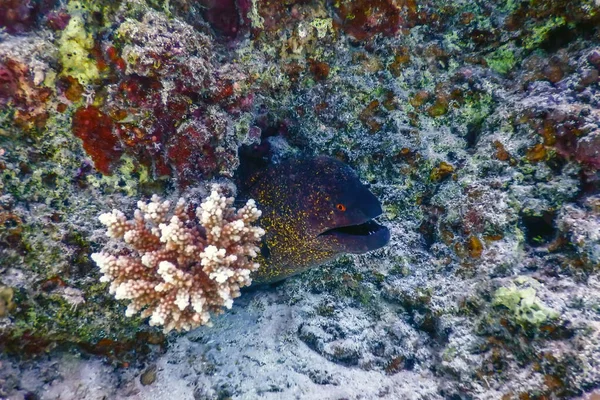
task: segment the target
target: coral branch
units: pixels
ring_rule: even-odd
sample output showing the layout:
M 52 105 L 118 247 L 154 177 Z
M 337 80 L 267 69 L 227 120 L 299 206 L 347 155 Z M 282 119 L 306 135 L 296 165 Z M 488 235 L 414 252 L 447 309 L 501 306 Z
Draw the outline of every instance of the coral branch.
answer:
M 258 268 L 258 264 L 252 262 L 258 251 L 257 245 L 264 233 L 263 229 L 253 225 L 261 215 L 253 200 L 237 211 L 232 206 L 234 200 L 223 195 L 219 187 L 215 186 L 210 195 L 196 210 L 196 216 L 187 213 L 187 204 L 182 198 L 174 206 L 154 195 L 149 203 L 139 202 L 133 218 L 129 221 L 123 212 L 116 210 L 103 214 L 98 218 L 107 229 L 106 236 L 123 241 L 130 251 L 126 254 L 95 253 L 91 256 L 102 272 L 101 282 L 111 282 L 109 290 L 118 299 L 131 300 L 125 315 L 130 316 L 140 312 L 143 317 L 150 317 L 150 325 L 162 325 L 165 332 L 187 330 L 210 323 L 210 313 L 220 314 L 224 307 L 231 308 L 234 299 L 240 295 L 240 288 L 251 284 L 250 273 Z

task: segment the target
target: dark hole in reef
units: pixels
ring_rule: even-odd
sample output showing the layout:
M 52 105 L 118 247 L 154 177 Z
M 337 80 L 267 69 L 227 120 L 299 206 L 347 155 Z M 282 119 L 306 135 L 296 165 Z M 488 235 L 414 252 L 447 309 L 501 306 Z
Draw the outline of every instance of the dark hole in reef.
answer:
M 421 206 L 424 213 L 424 217 L 419 228 L 419 232 L 422 236 L 425 243 L 426 250 L 428 249 L 437 241 L 436 236 L 437 226 L 440 216 L 446 211 L 443 208 L 430 205 L 431 198 L 437 193 L 437 189 L 433 191 L 428 191 L 423 194 L 421 201 Z
M 404 363 L 404 369 L 411 371 L 414 369 L 416 362 L 415 358 L 407 358 Z
M 91 17 L 95 24 L 100 26 L 104 25 L 104 16 L 102 12 L 101 12 L 96 11 L 91 13 Z
M 564 47 L 573 41 L 587 39 L 593 36 L 597 29 L 598 23 L 598 19 L 578 24 L 571 28 L 568 24 L 556 28 L 548 33 L 547 37 L 540 46 L 543 49 L 551 53 L 552 53 Z
M 51 189 L 56 189 L 58 176 L 56 173 L 52 172 L 47 174 L 46 174 L 42 177 L 42 181 L 46 186 L 47 187 Z
M 467 149 L 473 149 L 476 145 L 478 141 L 481 134 L 482 128 L 482 123 L 472 123 L 467 126 L 467 132 L 465 138 Z
M 558 325 L 549 323 L 541 327 L 543 332 L 543 337 L 552 340 L 565 340 L 573 338 L 575 335 L 575 330 L 572 325 L 571 321 L 565 321 Z
M 429 249 L 435 242 L 435 224 L 431 221 L 425 219 L 419 227 L 419 231 L 422 235 L 426 248 Z
M 244 12 L 245 7 L 235 0 L 200 0 L 198 3 L 202 9 L 201 13 L 205 20 L 213 30 L 218 38 L 225 39 L 234 39 L 244 26 L 243 19 L 241 16 Z
M 581 183 L 581 189 L 577 199 L 581 199 L 589 195 L 600 193 L 600 170 L 598 171 L 588 170 L 584 168 L 580 171 L 579 176 Z
M 561 174 L 563 168 L 567 163 L 566 159 L 563 157 L 557 155 L 546 162 L 546 163 L 551 170 L 556 174 Z
M 7 219 L 3 224 L 3 225 L 5 229 L 10 229 L 15 228 L 19 225 L 19 221 L 18 221 L 15 219 Z
M 439 393 L 443 395 L 442 396 L 448 400 L 465 400 L 463 399 L 465 398 L 458 394 L 451 394 L 444 392 L 446 391 L 442 391 Z
M 24 396 L 24 400 L 38 400 L 41 398 L 38 395 L 32 392 L 27 392 Z
M 534 247 L 542 246 L 550 242 L 556 235 L 557 230 L 555 224 L 556 212 L 545 211 L 540 216 L 522 215 L 521 218 L 522 223 L 525 229 L 525 237 L 528 244 Z
M 265 115 L 256 121 L 256 125 L 260 130 L 260 144 L 244 145 L 238 149 L 240 164 L 236 171 L 234 179 L 238 188 L 243 192 L 247 190 L 252 181 L 252 177 L 262 170 L 268 167 L 274 155 L 274 152 L 268 138 L 278 136 L 288 139 L 288 128 L 284 122 L 270 119 L 268 115 Z

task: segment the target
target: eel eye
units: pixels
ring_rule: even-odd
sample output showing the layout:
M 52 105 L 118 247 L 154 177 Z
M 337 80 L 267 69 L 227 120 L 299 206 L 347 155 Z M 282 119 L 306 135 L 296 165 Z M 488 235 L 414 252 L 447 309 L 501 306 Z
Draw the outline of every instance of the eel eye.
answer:
M 336 205 L 336 208 L 340 211 L 346 211 L 346 206 L 343 204 L 340 203 Z

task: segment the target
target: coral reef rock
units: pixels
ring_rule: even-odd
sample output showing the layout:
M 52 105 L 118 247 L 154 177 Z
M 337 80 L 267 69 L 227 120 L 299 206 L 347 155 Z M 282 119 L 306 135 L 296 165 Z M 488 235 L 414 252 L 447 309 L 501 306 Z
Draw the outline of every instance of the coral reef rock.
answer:
M 420 0 L 201 0 L 195 1 L 7 0 L 0 7 L 0 398 L 255 399 L 595 399 L 600 393 L 600 7 L 598 0 Z M 149 208 L 154 194 L 175 206 L 182 196 L 191 204 L 189 219 L 214 182 L 234 190 L 247 158 L 275 162 L 298 155 L 326 155 L 347 163 L 382 204 L 383 214 L 377 219 L 391 231 L 390 244 L 372 253 L 344 256 L 273 286 L 245 289 L 229 310 L 210 318 L 214 326 L 167 334 L 137 314 L 126 317 L 126 303 L 109 293 L 111 282 L 116 296 L 129 298 L 132 313 L 144 305 L 169 307 L 150 318 L 164 328 L 191 328 L 207 320 L 204 312 L 221 310 L 245 283 L 250 264 L 234 271 L 213 264 L 210 300 L 197 318 L 187 311 L 200 300 L 175 293 L 180 259 L 153 260 L 140 285 L 152 278 L 174 298 L 166 301 L 151 289 L 143 302 L 132 283 L 121 282 L 108 257 L 132 257 L 142 263 L 146 245 L 130 247 L 107 236 L 98 216 L 113 208 L 132 216 L 139 200 Z M 144 219 L 154 230 L 154 241 L 169 237 L 173 221 L 163 221 L 166 231 Z M 192 256 L 216 262 L 222 254 L 207 246 Z M 103 219 L 116 234 L 124 217 L 117 213 Z M 216 294 L 221 284 L 228 293 Z

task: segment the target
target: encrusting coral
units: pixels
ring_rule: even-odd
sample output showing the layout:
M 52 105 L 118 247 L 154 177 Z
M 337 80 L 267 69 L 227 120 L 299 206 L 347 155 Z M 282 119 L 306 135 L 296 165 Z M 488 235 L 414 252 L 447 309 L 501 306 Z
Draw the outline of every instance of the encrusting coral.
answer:
M 179 199 L 171 213 L 171 203 L 154 195 L 149 203 L 139 201 L 132 220 L 128 220 L 124 213 L 116 209 L 99 217 L 100 221 L 107 227 L 107 236 L 124 241 L 130 251 L 113 254 L 104 251 L 92 254 L 92 258 L 100 268 L 103 282 L 111 282 L 110 291 L 118 299 L 131 300 L 126 312 L 127 317 L 141 312 L 142 317 L 150 317 L 150 325 L 163 325 L 165 332 L 187 330 L 210 323 L 210 313 L 220 314 L 223 307 L 231 308 L 234 299 L 240 295 L 240 288 L 251 284 L 250 273 L 259 267 L 253 260 L 259 249 L 257 245 L 264 233 L 263 229 L 253 225 L 261 215 L 253 200 L 248 200 L 245 206 L 236 211 L 232 206 L 234 198 L 224 196 L 220 187 L 215 186 L 210 195 L 196 208 L 194 217 L 184 199 Z

